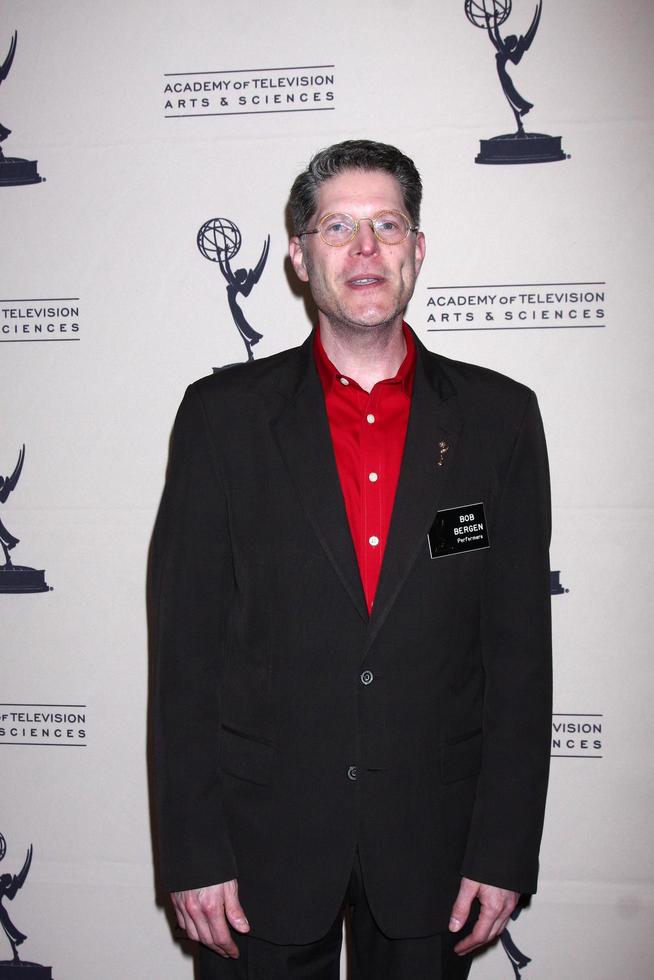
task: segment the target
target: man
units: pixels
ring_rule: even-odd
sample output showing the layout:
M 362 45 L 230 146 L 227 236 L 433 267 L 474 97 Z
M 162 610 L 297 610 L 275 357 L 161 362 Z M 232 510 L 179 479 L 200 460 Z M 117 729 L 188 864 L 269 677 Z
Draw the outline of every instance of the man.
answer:
M 428 980 L 467 977 L 471 952 L 499 935 L 522 892 L 534 892 L 548 768 L 550 723 L 549 492 L 546 452 L 535 396 L 527 388 L 493 372 L 428 353 L 402 320 L 426 251 L 419 221 L 422 182 L 412 162 L 392 146 L 352 140 L 319 152 L 293 185 L 290 203 L 295 229 L 289 252 L 297 276 L 308 283 L 319 311 L 316 331 L 301 347 L 203 379 L 189 388 L 176 419 L 167 482 L 153 539 L 152 603 L 156 662 L 154 740 L 162 878 L 182 927 L 201 944 L 201 977 L 337 979 L 343 908 L 351 905 L 354 977 L 364 980 Z

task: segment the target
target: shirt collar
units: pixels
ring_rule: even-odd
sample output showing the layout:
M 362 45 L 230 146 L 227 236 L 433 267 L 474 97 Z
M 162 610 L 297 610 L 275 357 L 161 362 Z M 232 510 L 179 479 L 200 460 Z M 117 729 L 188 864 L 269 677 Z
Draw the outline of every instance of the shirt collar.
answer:
M 410 398 L 415 374 L 416 356 L 416 346 L 411 332 L 407 325 L 404 321 L 402 326 L 406 347 L 406 355 L 395 376 L 384 381 L 400 384 L 404 393 Z M 315 329 L 314 344 L 314 358 L 323 389 L 326 395 L 344 376 L 340 373 L 328 357 L 321 342 L 319 325 Z M 346 378 L 349 383 L 356 384 L 352 379 Z

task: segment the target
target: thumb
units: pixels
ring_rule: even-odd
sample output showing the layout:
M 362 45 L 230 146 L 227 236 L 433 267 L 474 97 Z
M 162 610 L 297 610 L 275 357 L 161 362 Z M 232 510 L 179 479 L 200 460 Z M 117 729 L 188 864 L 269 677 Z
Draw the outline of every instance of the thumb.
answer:
M 472 902 L 478 892 L 479 883 L 463 877 L 457 897 L 452 908 L 448 927 L 450 932 L 457 932 L 461 930 L 465 924 L 469 916 Z
M 224 893 L 225 913 L 228 920 L 231 925 L 240 932 L 244 933 L 249 931 L 250 927 L 248 920 L 238 898 L 238 885 L 236 880 L 226 883 Z

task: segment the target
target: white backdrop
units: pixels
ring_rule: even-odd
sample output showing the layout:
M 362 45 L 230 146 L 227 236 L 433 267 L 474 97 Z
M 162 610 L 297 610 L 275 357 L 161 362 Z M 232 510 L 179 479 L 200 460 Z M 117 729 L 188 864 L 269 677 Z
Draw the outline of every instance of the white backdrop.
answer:
M 17 30 L 16 58 L 0 88 L 0 123 L 13 131 L 2 145 L 6 156 L 37 160 L 43 183 L 0 187 L 0 475 L 10 477 L 24 443 L 25 463 L 17 485 L 0 507 L 0 519 L 20 541 L 12 553 L 14 563 L 45 570 L 49 592 L 0 596 L 0 683 L 1 833 L 8 843 L 0 873 L 19 873 L 30 843 L 35 855 L 24 887 L 4 907 L 27 937 L 20 956 L 52 967 L 54 980 L 106 980 L 107 976 L 191 978 L 193 962 L 175 940 L 155 896 L 146 775 L 147 648 L 144 589 L 147 547 L 162 486 L 170 427 L 185 385 L 217 366 L 245 358 L 220 271 L 196 249 L 196 231 L 211 217 L 229 218 L 243 235 L 235 267 L 254 268 L 268 234 L 271 250 L 260 280 L 240 307 L 263 339 L 253 351 L 258 358 L 302 341 L 311 327 L 302 301 L 287 280 L 285 208 L 290 182 L 317 148 L 345 138 L 367 137 L 397 144 L 416 160 L 426 186 L 423 221 L 429 252 L 408 318 L 428 347 L 495 368 L 536 388 L 549 440 L 554 506 L 552 565 L 564 590 L 553 596 L 555 695 L 553 766 L 539 893 L 510 929 L 514 942 L 531 961 L 519 971 L 525 980 L 644 980 L 654 964 L 654 868 L 650 838 L 652 709 L 652 464 L 650 439 L 653 87 L 654 6 L 647 0 L 546 0 L 535 42 L 512 74 L 518 89 L 536 105 L 525 121 L 527 129 L 562 137 L 566 161 L 528 166 L 475 165 L 480 140 L 512 130 L 513 119 L 500 87 L 489 37 L 466 20 L 463 0 L 334 0 L 329 4 L 151 0 L 0 0 L 0 66 Z M 480 958 L 473 975 L 480 980 L 513 980 L 513 967 L 499 946 Z M 503 33 L 526 31 L 536 0 L 516 0 Z M 192 82 L 231 84 L 198 93 L 165 90 Z M 78 716 L 62 726 L 48 718 L 55 713 Z M 0 932 L 0 960 L 11 956 Z M 593 724 L 589 738 L 573 728 Z

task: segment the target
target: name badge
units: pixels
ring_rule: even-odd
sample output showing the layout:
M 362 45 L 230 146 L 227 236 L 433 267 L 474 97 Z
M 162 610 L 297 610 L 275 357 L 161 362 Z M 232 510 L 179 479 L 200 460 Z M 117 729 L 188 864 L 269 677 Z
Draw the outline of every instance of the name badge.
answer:
M 430 555 L 432 559 L 489 548 L 490 544 L 483 503 L 476 503 L 437 512 L 434 522 L 428 534 Z

